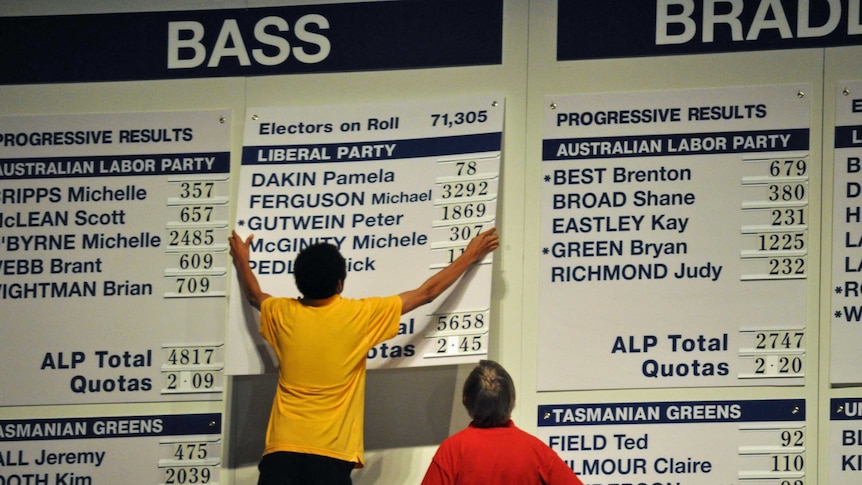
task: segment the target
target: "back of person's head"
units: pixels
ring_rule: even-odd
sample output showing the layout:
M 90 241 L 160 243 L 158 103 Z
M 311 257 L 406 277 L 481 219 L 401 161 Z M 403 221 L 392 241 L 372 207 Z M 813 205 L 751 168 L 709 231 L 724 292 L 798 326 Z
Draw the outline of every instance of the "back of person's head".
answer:
M 299 252 L 294 262 L 293 271 L 297 288 L 304 297 L 315 299 L 327 298 L 338 293 L 338 283 L 346 278 L 346 262 L 336 246 L 328 243 L 318 243 L 307 247 Z
M 495 361 L 487 360 L 481 360 L 467 378 L 464 384 L 462 401 L 475 426 L 484 428 L 505 426 L 508 422 L 515 404 L 515 388 L 512 378 L 504 368 Z

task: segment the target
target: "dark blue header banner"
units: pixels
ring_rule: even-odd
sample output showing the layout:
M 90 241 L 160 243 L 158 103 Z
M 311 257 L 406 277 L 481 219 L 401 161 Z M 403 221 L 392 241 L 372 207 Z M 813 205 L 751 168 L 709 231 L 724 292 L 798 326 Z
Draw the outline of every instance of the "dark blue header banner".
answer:
M 850 126 L 836 127 L 835 132 L 835 148 L 850 148 L 862 146 L 862 125 L 857 126 Z
M 176 175 L 187 174 L 230 173 L 230 152 L 211 152 L 211 153 L 159 154 L 96 155 L 79 157 L 61 157 L 10 159 L 0 159 L 0 180 L 21 179 L 40 179 L 82 177 L 129 176 L 150 175 Z
M 496 132 L 492 133 L 432 138 L 365 142 L 361 143 L 342 143 L 307 145 L 247 146 L 243 148 L 242 165 L 328 162 L 351 162 L 446 156 L 455 154 L 500 151 L 503 134 Z
M 829 47 L 862 44 L 862 20 L 858 0 L 759 0 L 706 2 L 701 0 L 604 0 L 598 3 L 576 0 L 558 0 L 558 28 L 557 61 L 590 59 L 677 55 Z
M 729 153 L 759 153 L 779 150 L 783 151 L 794 150 L 802 151 L 809 150 L 809 129 L 788 129 L 781 130 L 668 134 L 589 138 L 549 139 L 543 141 L 543 161 L 608 158 L 662 156 L 718 154 Z
M 215 413 L 204 414 L 104 417 L 0 420 L 0 442 L 109 438 L 143 437 L 203 435 L 217 435 L 221 433 L 221 415 Z
M 562 405 L 539 405 L 538 410 L 538 427 L 557 426 L 608 425 L 653 424 L 697 423 L 771 422 L 786 421 L 792 422 L 805 421 L 805 401 L 800 399 L 782 400 L 710 401 L 633 403 L 574 404 Z
M 862 420 L 862 398 L 832 398 L 830 401 L 830 421 L 836 421 L 855 420 L 859 421 Z
M 502 63 L 502 22 L 503 0 L 435 0 L 431 1 L 392 1 L 266 8 L 0 18 L 0 63 L 0 85 L 275 75 L 485 65 Z

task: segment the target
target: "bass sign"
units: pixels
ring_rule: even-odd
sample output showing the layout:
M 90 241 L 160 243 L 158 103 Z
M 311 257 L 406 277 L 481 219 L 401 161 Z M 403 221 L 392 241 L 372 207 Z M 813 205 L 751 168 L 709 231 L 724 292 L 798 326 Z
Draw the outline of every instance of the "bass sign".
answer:
M 324 16 L 317 14 L 308 14 L 300 17 L 294 24 L 292 30 L 287 20 L 277 16 L 268 16 L 260 19 L 255 24 L 252 32 L 243 32 L 236 19 L 224 19 L 214 42 L 205 43 L 206 27 L 198 21 L 177 21 L 168 23 L 167 65 L 168 69 L 188 69 L 200 67 L 205 61 L 208 68 L 219 68 L 224 59 L 228 58 L 242 66 L 250 66 L 256 64 L 262 66 L 273 66 L 285 63 L 292 55 L 299 63 L 310 64 L 319 63 L 327 58 L 331 50 L 330 40 L 319 32 L 330 28 L 329 21 Z M 288 40 L 287 32 L 292 32 L 292 39 Z M 245 39 L 250 39 L 248 45 Z

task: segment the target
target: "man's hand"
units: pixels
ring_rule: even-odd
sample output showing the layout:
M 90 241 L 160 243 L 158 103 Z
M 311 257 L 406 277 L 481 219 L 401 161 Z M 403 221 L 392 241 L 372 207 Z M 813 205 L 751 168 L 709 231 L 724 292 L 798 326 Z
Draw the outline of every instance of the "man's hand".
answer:
M 256 278 L 250 267 L 250 244 L 253 239 L 253 235 L 249 235 L 244 241 L 234 230 L 228 239 L 230 246 L 230 252 L 237 270 L 237 275 L 239 279 L 241 288 L 246 298 L 254 308 L 260 310 L 260 305 L 265 299 L 271 296 L 261 290 Z
M 418 288 L 400 293 L 402 304 L 402 315 L 420 306 L 431 302 L 463 275 L 472 264 L 481 260 L 488 254 L 496 249 L 499 245 L 499 237 L 496 233 L 496 228 L 492 228 L 473 238 L 460 256 L 447 266 L 428 279 Z
M 490 229 L 481 233 L 471 240 L 464 251 L 464 256 L 472 263 L 482 260 L 485 256 L 498 248 L 499 244 L 499 235 L 496 234 L 496 226 Z
M 250 257 L 250 244 L 254 237 L 251 233 L 244 241 L 237 233 L 235 229 L 229 237 L 230 253 L 235 263 L 244 263 L 249 261 Z

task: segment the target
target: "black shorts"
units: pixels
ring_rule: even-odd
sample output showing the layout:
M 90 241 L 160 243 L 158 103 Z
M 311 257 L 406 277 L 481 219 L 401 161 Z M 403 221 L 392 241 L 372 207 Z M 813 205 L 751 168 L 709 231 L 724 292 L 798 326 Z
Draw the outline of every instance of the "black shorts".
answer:
M 258 485 L 352 485 L 351 472 L 354 467 L 354 463 L 318 455 L 287 452 L 275 452 L 263 456 L 258 466 L 260 472 Z

